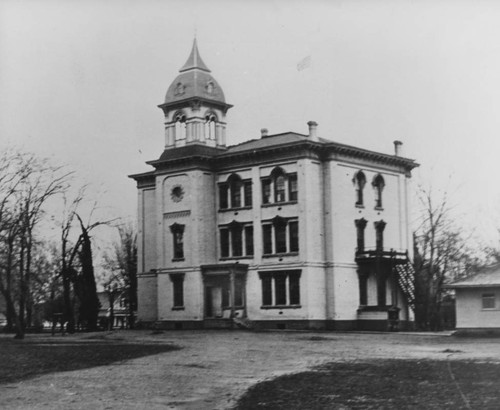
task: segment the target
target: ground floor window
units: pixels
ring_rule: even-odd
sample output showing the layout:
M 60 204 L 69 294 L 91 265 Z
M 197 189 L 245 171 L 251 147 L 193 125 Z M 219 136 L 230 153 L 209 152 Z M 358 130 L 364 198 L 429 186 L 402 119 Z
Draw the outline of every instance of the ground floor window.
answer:
M 482 294 L 482 309 L 495 309 L 496 307 L 496 301 L 495 294 L 493 293 L 484 293 L 486 294 Z
M 262 307 L 284 307 L 289 306 L 291 307 L 300 305 L 300 280 L 301 270 L 292 270 L 289 271 L 259 272 L 262 285 Z
M 170 274 L 170 279 L 172 283 L 173 295 L 173 308 L 175 309 L 184 308 L 184 274 L 178 273 L 180 274 Z

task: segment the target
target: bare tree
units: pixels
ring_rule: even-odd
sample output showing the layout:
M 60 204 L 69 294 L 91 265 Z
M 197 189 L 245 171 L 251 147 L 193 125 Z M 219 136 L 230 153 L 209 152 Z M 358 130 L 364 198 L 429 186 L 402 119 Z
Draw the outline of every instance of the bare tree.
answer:
M 414 235 L 414 256 L 416 309 L 415 313 L 417 326 L 422 329 L 438 330 L 441 326 L 440 319 L 441 304 L 444 291 L 443 286 L 447 280 L 451 280 L 469 274 L 471 267 L 481 263 L 481 258 L 467 245 L 473 233 L 464 233 L 462 229 L 456 226 L 452 217 L 453 209 L 449 202 L 448 193 L 444 193 L 439 197 L 435 195 L 431 189 L 420 188 L 419 195 L 421 206 L 420 224 Z

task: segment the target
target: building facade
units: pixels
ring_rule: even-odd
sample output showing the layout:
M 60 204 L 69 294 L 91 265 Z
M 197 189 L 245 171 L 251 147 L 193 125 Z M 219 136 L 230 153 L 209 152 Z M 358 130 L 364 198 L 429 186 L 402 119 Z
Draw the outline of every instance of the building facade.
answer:
M 195 41 L 190 56 L 169 88 L 164 103 L 160 105 L 165 117 L 165 148 L 159 159 L 147 162 L 154 168 L 149 172 L 133 175 L 138 187 L 138 321 L 174 329 L 244 326 L 259 328 L 348 329 L 386 329 L 390 326 L 405 327 L 412 319 L 411 305 L 413 294 L 407 270 L 411 237 L 409 229 L 408 184 L 412 169 L 418 164 L 399 155 L 400 142 L 395 142 L 395 153 L 391 155 L 374 152 L 319 138 L 316 123 L 310 120 L 307 134 L 290 132 L 270 136 L 263 128 L 260 138 L 231 146 L 226 146 L 226 113 L 232 106 L 226 103 L 223 91 L 201 58 Z

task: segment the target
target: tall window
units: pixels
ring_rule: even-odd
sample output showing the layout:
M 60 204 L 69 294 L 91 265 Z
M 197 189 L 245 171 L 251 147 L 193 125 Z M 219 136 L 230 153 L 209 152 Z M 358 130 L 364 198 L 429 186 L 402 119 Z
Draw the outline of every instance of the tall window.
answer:
M 380 221 L 374 222 L 376 233 L 376 249 L 381 251 L 384 247 L 384 241 L 383 234 L 386 224 L 387 223 L 382 220 Z
M 362 252 L 364 251 L 365 243 L 365 230 L 367 223 L 367 221 L 363 218 L 355 220 L 356 231 L 357 233 L 357 252 Z
M 354 187 L 355 185 L 356 197 L 356 203 L 355 201 L 356 206 L 363 206 L 364 202 L 363 191 L 364 188 L 366 183 L 366 179 L 365 175 L 362 171 L 358 171 L 355 175 L 353 179 Z
M 225 183 L 219 184 L 219 201 L 220 209 L 247 207 L 252 206 L 252 184 L 251 180 L 247 180 L 243 181 L 240 176 L 236 174 L 232 174 Z
M 482 309 L 495 309 L 496 307 L 496 301 L 495 294 L 493 293 L 484 293 L 486 294 L 482 294 Z
M 184 308 L 184 274 L 170 274 L 170 279 L 172 283 L 173 295 L 173 308 Z
M 175 117 L 175 139 L 178 140 L 185 139 L 186 137 L 186 117 L 183 113 L 178 113 Z
M 377 174 L 374 179 L 372 183 L 373 186 L 375 191 L 375 207 L 378 208 L 382 208 L 383 205 L 382 200 L 382 192 L 384 188 L 385 184 L 384 178 L 383 178 L 381 174 Z
M 272 171 L 270 176 L 262 179 L 261 181 L 262 187 L 262 196 L 263 204 L 290 202 L 295 202 L 298 198 L 298 193 L 297 174 L 286 174 L 282 168 L 277 167 Z
M 262 307 L 265 308 L 275 307 L 276 308 L 300 306 L 300 280 L 301 270 L 293 270 L 291 271 L 259 272 L 262 286 Z
M 263 235 L 263 250 L 264 254 L 275 254 L 297 252 L 299 251 L 299 229 L 297 220 L 290 220 L 277 216 L 272 220 L 264 223 L 262 227 Z
M 175 223 L 169 227 L 173 236 L 173 260 L 180 260 L 184 259 L 183 241 L 184 231 L 185 226 L 180 224 Z
M 214 114 L 207 114 L 205 118 L 205 138 L 209 140 L 215 140 L 216 138 L 216 123 L 217 119 Z
M 236 257 L 253 256 L 254 251 L 253 240 L 253 226 L 250 224 L 244 224 L 234 221 L 228 225 L 220 227 L 220 238 L 221 258 Z

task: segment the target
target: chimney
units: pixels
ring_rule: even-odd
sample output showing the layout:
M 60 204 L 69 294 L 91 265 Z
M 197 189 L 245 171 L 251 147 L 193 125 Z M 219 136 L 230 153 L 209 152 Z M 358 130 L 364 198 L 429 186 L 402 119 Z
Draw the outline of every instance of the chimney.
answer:
M 262 128 L 261 131 L 261 137 L 264 138 L 268 136 L 268 129 L 266 128 Z
M 318 140 L 317 133 L 317 128 L 318 124 L 314 121 L 310 121 L 307 123 L 309 127 L 309 138 L 314 141 L 316 141 Z
M 398 140 L 395 140 L 394 143 L 394 155 L 397 156 L 401 156 L 402 152 L 402 142 Z

